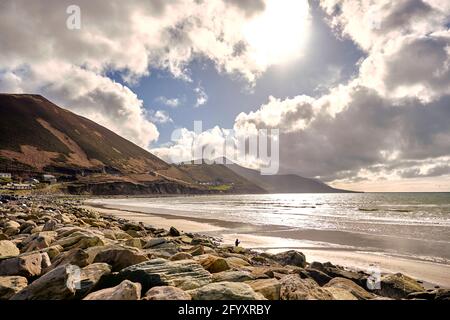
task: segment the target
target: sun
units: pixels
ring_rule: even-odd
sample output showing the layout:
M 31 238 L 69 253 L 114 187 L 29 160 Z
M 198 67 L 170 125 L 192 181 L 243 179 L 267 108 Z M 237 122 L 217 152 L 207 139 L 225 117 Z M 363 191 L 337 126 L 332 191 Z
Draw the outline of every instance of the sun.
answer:
M 256 64 L 263 67 L 287 63 L 301 56 L 309 33 L 310 23 L 310 18 L 309 5 L 307 0 L 267 0 L 265 10 L 261 14 L 256 16 L 244 26 L 243 34 L 249 46 L 248 49 L 251 56 Z

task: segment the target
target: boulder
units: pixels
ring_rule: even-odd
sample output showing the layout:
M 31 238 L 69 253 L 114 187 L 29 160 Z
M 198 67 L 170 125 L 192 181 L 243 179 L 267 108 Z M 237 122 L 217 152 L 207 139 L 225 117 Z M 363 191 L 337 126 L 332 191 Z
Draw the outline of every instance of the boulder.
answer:
M 205 250 L 203 246 L 202 245 L 198 245 L 193 247 L 187 252 L 193 256 L 197 256 L 202 255 L 205 253 Z
M 359 286 L 354 282 L 348 279 L 342 278 L 334 278 L 323 287 L 325 288 L 338 288 L 346 291 L 350 293 L 359 300 L 369 300 L 375 298 L 375 295 L 366 291 L 365 289 Z
M 112 271 L 114 272 L 119 271 L 129 266 L 135 265 L 148 260 L 147 256 L 137 250 L 133 248 L 112 248 L 101 251 L 96 255 L 94 259 L 94 263 L 98 263 L 101 262 L 106 263 L 112 266 Z
M 9 299 L 18 292 L 25 288 L 28 284 L 28 280 L 24 277 L 18 276 L 0 276 L 0 300 L 7 300 Z
M 201 255 L 203 256 L 198 256 L 198 260 L 197 261 L 207 270 L 211 273 L 215 273 L 225 271 L 230 269 L 230 266 L 227 260 L 223 258 L 211 255 Z
M 286 266 L 287 265 L 297 266 L 303 268 L 306 266 L 306 259 L 304 254 L 300 252 L 294 250 L 290 250 L 290 251 L 283 252 L 272 256 L 273 259 L 282 265 Z
M 104 263 L 95 263 L 82 268 L 81 271 L 80 282 L 76 289 L 76 298 L 81 298 L 85 296 L 93 290 L 103 277 L 109 275 L 111 272 L 111 268 L 108 264 Z
M 141 292 L 141 286 L 139 283 L 135 283 L 127 280 L 125 280 L 118 285 L 114 287 L 101 290 L 93 292 L 87 295 L 83 300 L 140 300 Z
M 56 230 L 56 229 L 58 222 L 54 220 L 48 220 L 44 225 L 42 231 L 52 231 Z
M 312 279 L 316 282 L 321 286 L 323 286 L 331 280 L 332 278 L 323 272 L 319 270 L 311 268 L 306 268 L 302 273 L 306 275 L 306 277 L 308 277 Z
M 311 279 L 301 279 L 299 275 L 292 274 L 284 277 L 280 280 L 281 285 L 280 296 L 281 300 L 333 300 L 333 296 L 327 291 L 319 286 L 316 282 Z
M 144 300 L 191 300 L 191 296 L 189 294 L 182 290 L 176 287 L 170 286 L 157 286 L 159 287 L 154 287 L 149 290 L 145 295 Z
M 11 300 L 60 300 L 72 298 L 75 296 L 76 288 L 79 284 L 80 276 L 80 270 L 77 266 L 69 265 L 63 265 L 47 273 L 11 297 Z
M 437 300 L 446 300 L 446 301 L 450 300 L 450 289 L 439 289 L 434 291 L 436 295 L 435 298 Z
M 16 245 L 12 242 L 8 240 L 1 240 L 0 243 L 0 259 L 6 258 L 9 257 L 14 257 L 19 255 L 21 253 L 20 252 Z
M 88 260 L 89 256 L 87 252 L 84 250 L 77 248 L 75 248 L 68 251 L 60 253 L 53 261 L 51 265 L 47 271 L 51 270 L 59 266 L 67 264 L 75 265 L 81 268 L 86 266 L 89 264 Z
M 246 281 L 255 280 L 256 278 L 254 275 L 247 271 L 224 271 L 222 272 L 216 273 L 212 275 L 212 281 L 215 282 L 242 282 Z
M 194 300 L 265 300 L 264 296 L 254 291 L 251 286 L 245 283 L 231 282 L 217 282 L 215 283 L 211 283 L 200 288 L 188 291 L 187 292 L 192 298 Z
M 137 249 L 142 249 L 145 244 L 145 241 L 140 238 L 133 238 L 125 241 L 125 245 L 126 245 L 130 247 L 139 248 Z
M 89 247 L 97 246 L 101 246 L 105 245 L 104 241 L 97 235 L 89 232 L 83 231 L 75 231 L 67 236 L 57 240 L 54 244 L 63 246 L 65 250 L 69 250 L 75 248 L 85 249 Z
M 33 234 L 23 241 L 22 244 L 24 245 L 21 251 L 24 252 L 29 252 L 37 250 L 40 250 L 49 247 L 54 240 L 54 236 L 41 232 L 43 233 L 39 233 Z
M 257 278 L 275 278 L 275 275 L 278 274 L 286 275 L 289 274 L 289 270 L 285 268 L 281 267 L 275 267 L 256 267 L 252 269 L 252 274 Z
M 364 287 L 366 284 L 368 276 L 362 272 L 358 272 L 350 270 L 346 270 L 344 267 L 336 266 L 328 262 L 323 264 L 318 262 L 314 262 L 310 265 L 309 269 L 315 269 L 320 271 L 326 274 L 332 278 L 345 278 L 351 280 L 360 286 Z
M 26 277 L 33 277 L 41 275 L 42 271 L 43 262 L 44 262 L 44 266 L 48 264 L 49 260 L 47 253 L 41 253 L 37 252 L 37 253 L 24 254 L 19 256 L 3 260 L 0 261 L 0 276 L 10 276 L 14 275 Z
M 176 228 L 172 226 L 169 231 L 169 236 L 177 237 L 181 235 L 181 234 Z
M 250 263 L 244 259 L 240 257 L 238 257 L 230 256 L 225 259 L 229 266 L 232 268 L 240 269 L 242 267 L 250 266 Z
M 12 236 L 18 234 L 20 231 L 20 224 L 15 221 L 9 220 L 11 221 L 6 222 L 3 227 L 3 233 L 9 236 Z
M 153 239 L 149 239 L 146 244 L 145 244 L 143 248 L 146 249 L 153 248 L 161 245 L 167 242 L 167 240 L 163 238 L 151 238 Z
M 430 300 L 434 300 L 436 297 L 436 291 L 427 291 L 423 292 L 418 292 L 412 293 L 407 296 L 407 299 L 411 299 Z
M 358 298 L 356 297 L 350 292 L 344 289 L 336 287 L 324 287 L 324 289 L 330 293 L 332 296 L 334 301 L 335 300 L 358 300 Z
M 256 280 L 248 281 L 246 283 L 250 285 L 253 289 L 254 291 L 263 295 L 266 299 L 271 300 L 280 300 L 280 295 L 281 285 L 279 281 L 275 279 L 260 279 Z
M 211 282 L 211 274 L 207 271 L 199 264 L 190 260 L 170 261 L 159 258 L 143 262 L 139 264 L 128 267 L 119 272 L 117 279 L 120 280 L 127 279 L 132 281 L 141 283 L 144 292 L 155 286 L 163 286 L 168 285 L 178 287 L 184 290 L 193 289 L 202 286 Z
M 400 299 L 407 298 L 408 295 L 412 293 L 425 291 L 425 289 L 420 283 L 413 279 L 407 276 L 400 273 L 394 274 L 386 275 L 381 278 L 381 289 L 373 291 L 382 296 L 388 297 L 396 299 Z
M 184 252 L 178 252 L 169 259 L 172 261 L 185 260 L 189 260 L 193 259 L 193 256 L 191 254 Z

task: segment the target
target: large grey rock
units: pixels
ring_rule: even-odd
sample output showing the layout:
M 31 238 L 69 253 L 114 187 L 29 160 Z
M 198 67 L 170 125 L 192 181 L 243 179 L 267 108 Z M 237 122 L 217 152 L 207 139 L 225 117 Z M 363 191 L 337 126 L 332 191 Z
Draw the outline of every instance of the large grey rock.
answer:
M 306 265 L 306 259 L 304 254 L 300 252 L 293 250 L 289 250 L 291 251 L 288 251 L 273 255 L 273 259 L 279 263 L 285 266 L 288 265 L 296 266 L 304 268 Z
M 191 296 L 187 293 L 179 288 L 171 286 L 157 286 L 159 287 L 154 287 L 149 290 L 145 295 L 144 300 L 191 300 Z
M 193 300 L 265 300 L 264 296 L 254 291 L 251 286 L 245 283 L 231 282 L 218 282 L 214 283 L 211 283 L 197 289 L 186 291 L 191 296 Z
M 334 300 L 333 296 L 327 291 L 319 286 L 316 282 L 311 279 L 301 279 L 299 275 L 292 274 L 284 277 L 280 280 L 281 286 L 280 294 L 281 300 Z
M 376 296 L 373 294 L 368 292 L 363 288 L 359 286 L 354 282 L 348 279 L 342 278 L 334 278 L 323 287 L 325 288 L 339 288 L 346 291 L 350 293 L 354 296 L 359 300 L 367 300 L 374 299 Z
M 94 261 L 95 263 L 100 262 L 107 263 L 112 266 L 112 271 L 116 272 L 121 270 L 125 268 L 148 260 L 147 256 L 138 250 L 131 248 L 122 248 L 113 248 L 107 249 L 96 254 Z
M 20 252 L 16 245 L 12 242 L 8 240 L 1 240 L 0 243 L 0 259 L 2 259 L 8 257 L 14 257 L 19 255 L 21 253 Z
M 114 287 L 101 290 L 93 292 L 87 295 L 83 300 L 140 300 L 141 292 L 141 284 L 132 282 L 127 280 L 125 280 L 118 285 Z
M 75 295 L 77 286 L 79 286 L 80 278 L 80 271 L 79 267 L 71 265 L 63 265 L 47 273 L 13 296 L 12 296 L 11 300 L 60 300 L 73 298 Z
M 211 282 L 211 274 L 207 271 L 199 264 L 191 260 L 171 261 L 158 258 L 125 268 L 118 275 L 119 280 L 127 279 L 132 281 L 141 283 L 144 291 L 148 291 L 151 287 L 168 285 L 178 287 L 184 290 L 193 289 L 202 286 Z
M 25 288 L 28 284 L 28 280 L 24 277 L 18 276 L 0 276 L 0 300 L 6 300 L 10 299 L 13 295 Z

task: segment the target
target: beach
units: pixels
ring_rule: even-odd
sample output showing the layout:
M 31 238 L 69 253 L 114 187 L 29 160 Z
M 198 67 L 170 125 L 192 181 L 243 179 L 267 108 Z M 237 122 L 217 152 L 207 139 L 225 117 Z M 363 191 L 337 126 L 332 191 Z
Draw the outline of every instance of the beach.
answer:
M 103 214 L 150 224 L 156 227 L 165 228 L 174 227 L 185 232 L 199 233 L 215 237 L 221 240 L 224 245 L 232 245 L 236 239 L 240 239 L 242 247 L 268 253 L 277 253 L 289 250 L 296 250 L 302 252 L 307 258 L 308 262 L 318 261 L 322 263 L 329 262 L 355 270 L 386 273 L 395 273 L 400 272 L 411 277 L 423 280 L 425 288 L 432 288 L 436 286 L 444 288 L 450 288 L 450 264 L 427 260 L 426 256 L 422 258 L 418 256 L 413 258 L 392 253 L 366 249 L 358 251 L 357 247 L 364 243 L 381 242 L 377 238 L 366 235 L 337 232 L 329 232 L 317 230 L 300 230 L 292 228 L 269 225 L 257 225 L 209 218 L 187 217 L 179 214 L 178 210 L 138 208 L 115 204 L 107 199 L 86 201 L 83 207 L 95 210 Z M 386 238 L 382 241 L 386 247 L 392 246 L 395 239 Z M 149 209 L 155 212 L 149 213 Z

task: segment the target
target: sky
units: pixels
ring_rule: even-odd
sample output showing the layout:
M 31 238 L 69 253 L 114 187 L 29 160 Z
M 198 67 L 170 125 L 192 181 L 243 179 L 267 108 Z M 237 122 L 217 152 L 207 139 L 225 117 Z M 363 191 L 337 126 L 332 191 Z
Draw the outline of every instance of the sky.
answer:
M 0 8 L 0 91 L 12 93 L 39 93 L 61 106 L 97 122 L 166 160 L 191 159 L 193 142 L 216 150 L 215 156 L 219 156 L 226 136 L 233 139 L 267 129 L 279 129 L 279 172 L 317 178 L 336 187 L 362 191 L 450 191 L 450 2 L 443 0 L 401 0 L 397 1 L 343 0 L 193 0 L 101 1 L 1 0 Z M 251 157 L 238 160 L 243 165 L 257 169 L 264 162 Z M 203 132 L 194 132 L 194 121 L 202 121 Z M 70 9 L 71 4 L 78 6 L 80 15 Z M 240 153 L 235 147 L 230 152 Z

